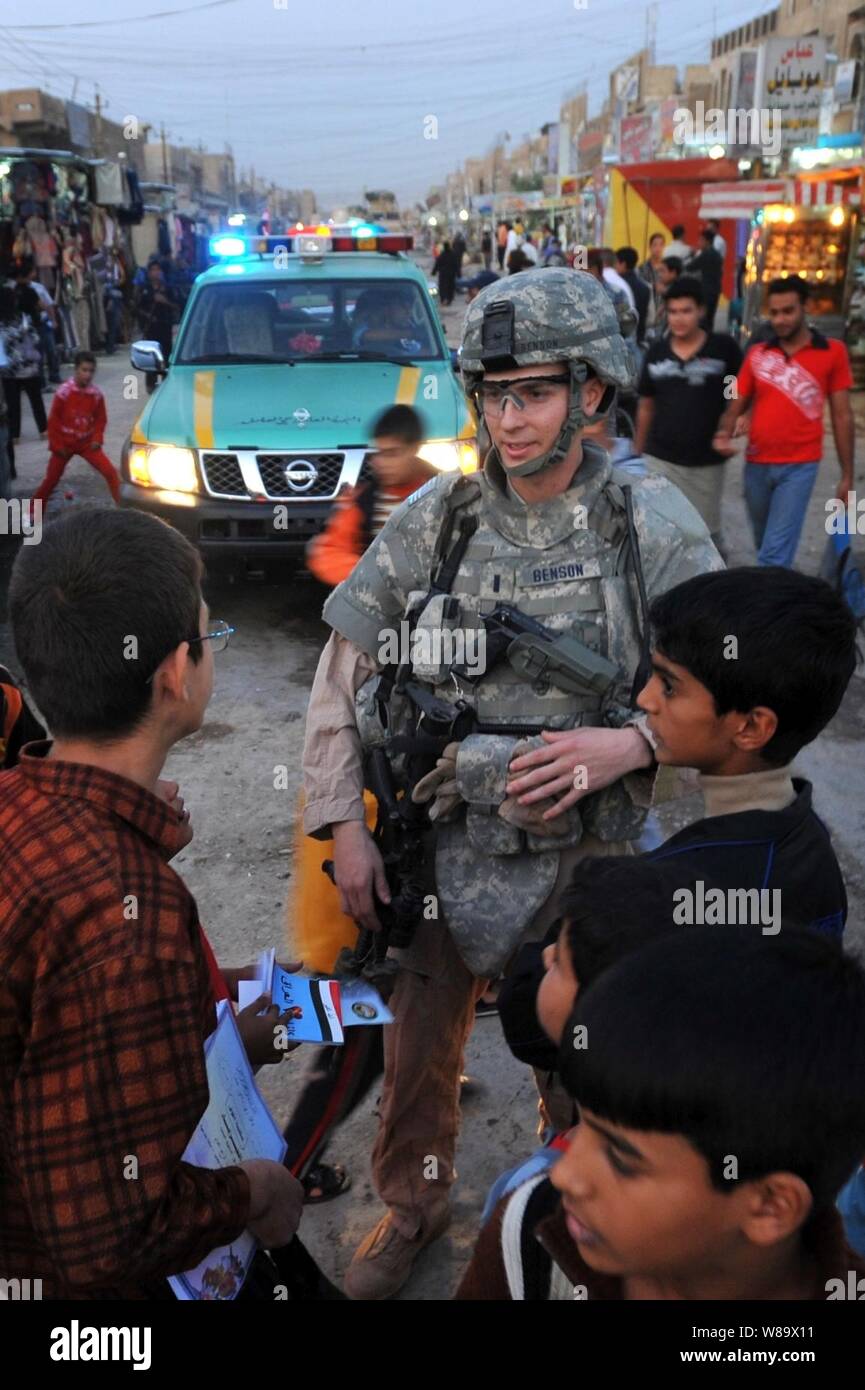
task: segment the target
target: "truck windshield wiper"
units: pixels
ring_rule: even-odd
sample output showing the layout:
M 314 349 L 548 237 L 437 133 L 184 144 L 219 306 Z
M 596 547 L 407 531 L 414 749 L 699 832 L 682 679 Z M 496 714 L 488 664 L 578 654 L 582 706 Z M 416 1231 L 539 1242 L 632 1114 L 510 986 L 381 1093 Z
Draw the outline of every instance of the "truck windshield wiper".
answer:
M 217 365 L 243 363 L 248 364 L 295 365 L 295 361 L 291 359 L 278 358 L 261 354 L 220 352 L 182 359 L 178 365 Z
M 298 360 L 312 363 L 326 361 L 357 361 L 388 362 L 403 366 L 415 367 L 417 364 L 406 357 L 398 357 L 388 354 L 362 350 L 344 350 L 344 351 L 313 354 L 308 357 L 300 358 Z

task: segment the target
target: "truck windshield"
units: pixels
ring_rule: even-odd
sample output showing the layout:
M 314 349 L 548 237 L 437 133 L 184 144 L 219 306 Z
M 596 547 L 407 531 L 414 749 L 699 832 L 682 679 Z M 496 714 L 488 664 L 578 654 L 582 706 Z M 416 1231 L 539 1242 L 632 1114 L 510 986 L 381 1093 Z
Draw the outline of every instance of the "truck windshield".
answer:
M 443 353 L 431 319 L 430 307 L 419 285 L 404 281 L 356 281 L 342 280 L 280 281 L 243 285 L 224 283 L 205 286 L 193 302 L 179 342 L 176 363 L 188 365 L 251 362 L 299 363 L 318 360 L 390 360 L 409 363 L 414 359 L 441 359 Z

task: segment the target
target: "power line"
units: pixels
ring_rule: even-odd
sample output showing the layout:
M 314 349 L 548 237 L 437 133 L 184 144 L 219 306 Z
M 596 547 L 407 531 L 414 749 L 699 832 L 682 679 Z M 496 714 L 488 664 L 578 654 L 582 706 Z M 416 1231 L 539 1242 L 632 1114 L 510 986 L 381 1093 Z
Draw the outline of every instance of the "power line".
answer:
M 200 11 L 238 3 L 240 0 L 205 0 L 205 2 L 183 9 L 177 9 L 151 13 L 146 15 L 134 15 L 122 18 L 91 21 L 81 21 L 59 24 L 14 25 L 8 27 L 13 30 L 30 32 L 37 31 L 79 29 L 102 27 L 119 24 L 126 25 L 139 22 L 146 22 L 190 14 Z

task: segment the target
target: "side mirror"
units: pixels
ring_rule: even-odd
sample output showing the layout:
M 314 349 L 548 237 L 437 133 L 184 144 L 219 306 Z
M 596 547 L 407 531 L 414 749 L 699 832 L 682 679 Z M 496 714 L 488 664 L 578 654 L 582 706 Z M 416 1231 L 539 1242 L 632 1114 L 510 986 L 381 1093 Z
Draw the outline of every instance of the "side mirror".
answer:
M 450 348 L 450 358 L 452 370 L 459 375 L 460 371 L 460 362 L 459 357 L 460 353 L 460 349 L 456 348 Z
M 130 345 L 130 358 L 132 366 L 140 371 L 164 375 L 167 370 L 159 343 L 152 340 L 138 340 Z

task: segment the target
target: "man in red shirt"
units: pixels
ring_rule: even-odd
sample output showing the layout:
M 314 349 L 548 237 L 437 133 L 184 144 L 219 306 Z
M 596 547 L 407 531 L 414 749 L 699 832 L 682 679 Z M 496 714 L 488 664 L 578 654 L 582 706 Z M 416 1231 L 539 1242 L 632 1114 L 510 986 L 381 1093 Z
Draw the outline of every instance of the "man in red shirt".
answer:
M 93 383 L 97 360 L 90 351 L 80 350 L 75 354 L 73 377 L 64 382 L 55 393 L 48 419 L 48 437 L 51 453 L 47 474 L 33 497 L 44 505 L 59 481 L 70 459 L 77 453 L 103 475 L 115 502 L 119 503 L 119 476 L 102 447 L 107 418 L 104 394 Z
M 809 287 L 801 278 L 774 279 L 769 285 L 768 312 L 774 336 L 750 348 L 737 380 L 737 396 L 722 417 L 712 445 L 717 453 L 733 453 L 732 436 L 746 432 L 742 414 L 751 406 L 745 473 L 745 495 L 760 564 L 792 566 L 823 450 L 823 410 L 828 398 L 834 438 L 842 476 L 835 494 L 845 505 L 853 480 L 854 424 L 849 397 L 852 380 L 846 347 L 840 341 L 830 340 L 808 326 L 804 309 Z

